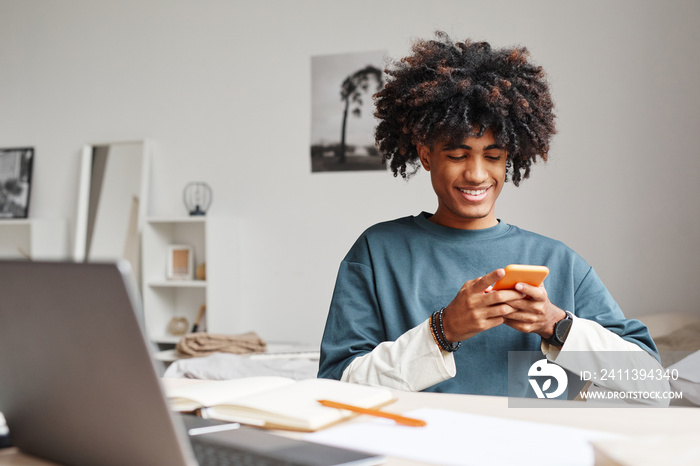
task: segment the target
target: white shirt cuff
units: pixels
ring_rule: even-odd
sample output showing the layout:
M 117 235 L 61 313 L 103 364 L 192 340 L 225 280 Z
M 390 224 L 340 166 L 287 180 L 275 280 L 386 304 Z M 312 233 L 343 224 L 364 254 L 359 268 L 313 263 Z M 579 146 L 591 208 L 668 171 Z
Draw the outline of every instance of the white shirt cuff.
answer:
M 342 374 L 341 381 L 370 385 L 378 385 L 408 391 L 419 391 L 456 376 L 456 369 L 453 353 L 442 351 L 435 342 L 430 331 L 429 319 L 400 336 L 396 341 L 380 343 L 373 351 L 362 356 L 355 358 Z
M 596 386 L 615 391 L 636 392 L 661 392 L 670 390 L 668 380 L 648 377 L 634 377 L 635 372 L 655 373 L 662 368 L 658 361 L 650 354 L 634 343 L 628 341 L 597 323 L 587 319 L 574 317 L 567 339 L 561 349 L 542 341 L 541 348 L 545 356 L 551 361 L 575 374 L 587 373 L 596 375 L 596 380 L 592 380 Z M 603 377 L 612 373 L 616 377 Z

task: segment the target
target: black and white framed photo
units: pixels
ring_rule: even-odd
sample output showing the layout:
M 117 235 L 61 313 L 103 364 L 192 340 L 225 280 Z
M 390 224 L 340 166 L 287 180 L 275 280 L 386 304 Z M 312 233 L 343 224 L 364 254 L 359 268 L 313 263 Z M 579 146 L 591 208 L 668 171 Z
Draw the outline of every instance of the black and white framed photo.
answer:
M 194 277 L 194 266 L 193 247 L 186 245 L 172 245 L 168 247 L 167 264 L 167 279 L 172 280 L 192 280 Z
M 372 95 L 382 88 L 384 80 L 383 72 L 385 51 L 372 51 L 366 52 L 315 56 L 311 57 L 312 79 L 312 114 L 310 154 L 312 172 L 379 170 L 386 170 L 383 159 L 375 145 L 374 138 L 374 128 L 376 124 Z
M 34 152 L 34 148 L 8 148 L 4 149 L 0 149 L 0 219 L 10 219 L 27 218 L 28 216 L 31 182 L 32 168 Z

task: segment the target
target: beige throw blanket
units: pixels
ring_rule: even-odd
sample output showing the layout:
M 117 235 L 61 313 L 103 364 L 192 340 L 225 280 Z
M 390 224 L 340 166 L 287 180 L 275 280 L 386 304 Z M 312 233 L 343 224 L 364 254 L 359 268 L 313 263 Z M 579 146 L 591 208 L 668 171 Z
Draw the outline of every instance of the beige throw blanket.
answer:
M 191 357 L 196 357 L 207 356 L 217 352 L 231 353 L 235 354 L 258 353 L 266 351 L 266 343 L 254 332 L 250 332 L 238 335 L 231 335 L 211 334 L 204 332 L 196 332 L 184 336 L 178 343 L 176 347 L 178 353 L 184 356 Z

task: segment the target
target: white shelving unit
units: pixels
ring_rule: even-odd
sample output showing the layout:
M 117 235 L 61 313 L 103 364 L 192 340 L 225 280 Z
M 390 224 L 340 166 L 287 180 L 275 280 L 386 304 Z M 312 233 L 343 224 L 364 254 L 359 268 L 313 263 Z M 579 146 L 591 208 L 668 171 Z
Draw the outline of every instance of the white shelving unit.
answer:
M 62 260 L 68 259 L 68 254 L 67 222 L 63 219 L 0 219 L 0 259 Z
M 208 216 L 165 218 L 147 218 L 144 227 L 142 241 L 142 288 L 146 329 L 149 339 L 159 344 L 174 344 L 183 336 L 169 334 L 168 326 L 172 318 L 185 317 L 191 330 L 201 305 L 206 305 L 206 312 L 200 330 L 205 329 L 211 333 L 235 334 L 241 332 L 237 324 L 239 316 L 239 290 L 240 276 L 238 254 L 237 230 L 235 222 L 229 217 Z M 170 245 L 190 245 L 193 249 L 195 266 L 206 262 L 206 280 L 167 280 L 167 252 Z

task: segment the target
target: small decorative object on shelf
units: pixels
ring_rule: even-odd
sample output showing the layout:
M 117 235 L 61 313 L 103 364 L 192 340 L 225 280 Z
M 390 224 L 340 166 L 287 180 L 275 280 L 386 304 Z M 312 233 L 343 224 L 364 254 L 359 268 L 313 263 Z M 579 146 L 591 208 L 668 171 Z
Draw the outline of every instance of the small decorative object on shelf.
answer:
M 203 262 L 197 266 L 195 270 L 195 278 L 198 280 L 206 280 L 206 264 L 207 263 Z
M 173 245 L 168 248 L 167 265 L 167 279 L 172 280 L 193 280 L 194 265 L 193 251 L 192 247 L 187 245 Z
M 196 319 L 192 327 L 191 332 L 194 333 L 200 331 L 204 331 L 203 321 L 203 317 L 206 311 L 206 305 L 204 304 L 200 306 Z
M 190 216 L 205 215 L 211 204 L 212 200 L 212 191 L 209 185 L 203 182 L 192 182 L 187 184 L 184 190 L 183 199 Z
M 168 325 L 168 332 L 172 335 L 176 336 L 180 336 L 186 334 L 189 328 L 188 320 L 184 317 L 173 317 L 170 321 Z

